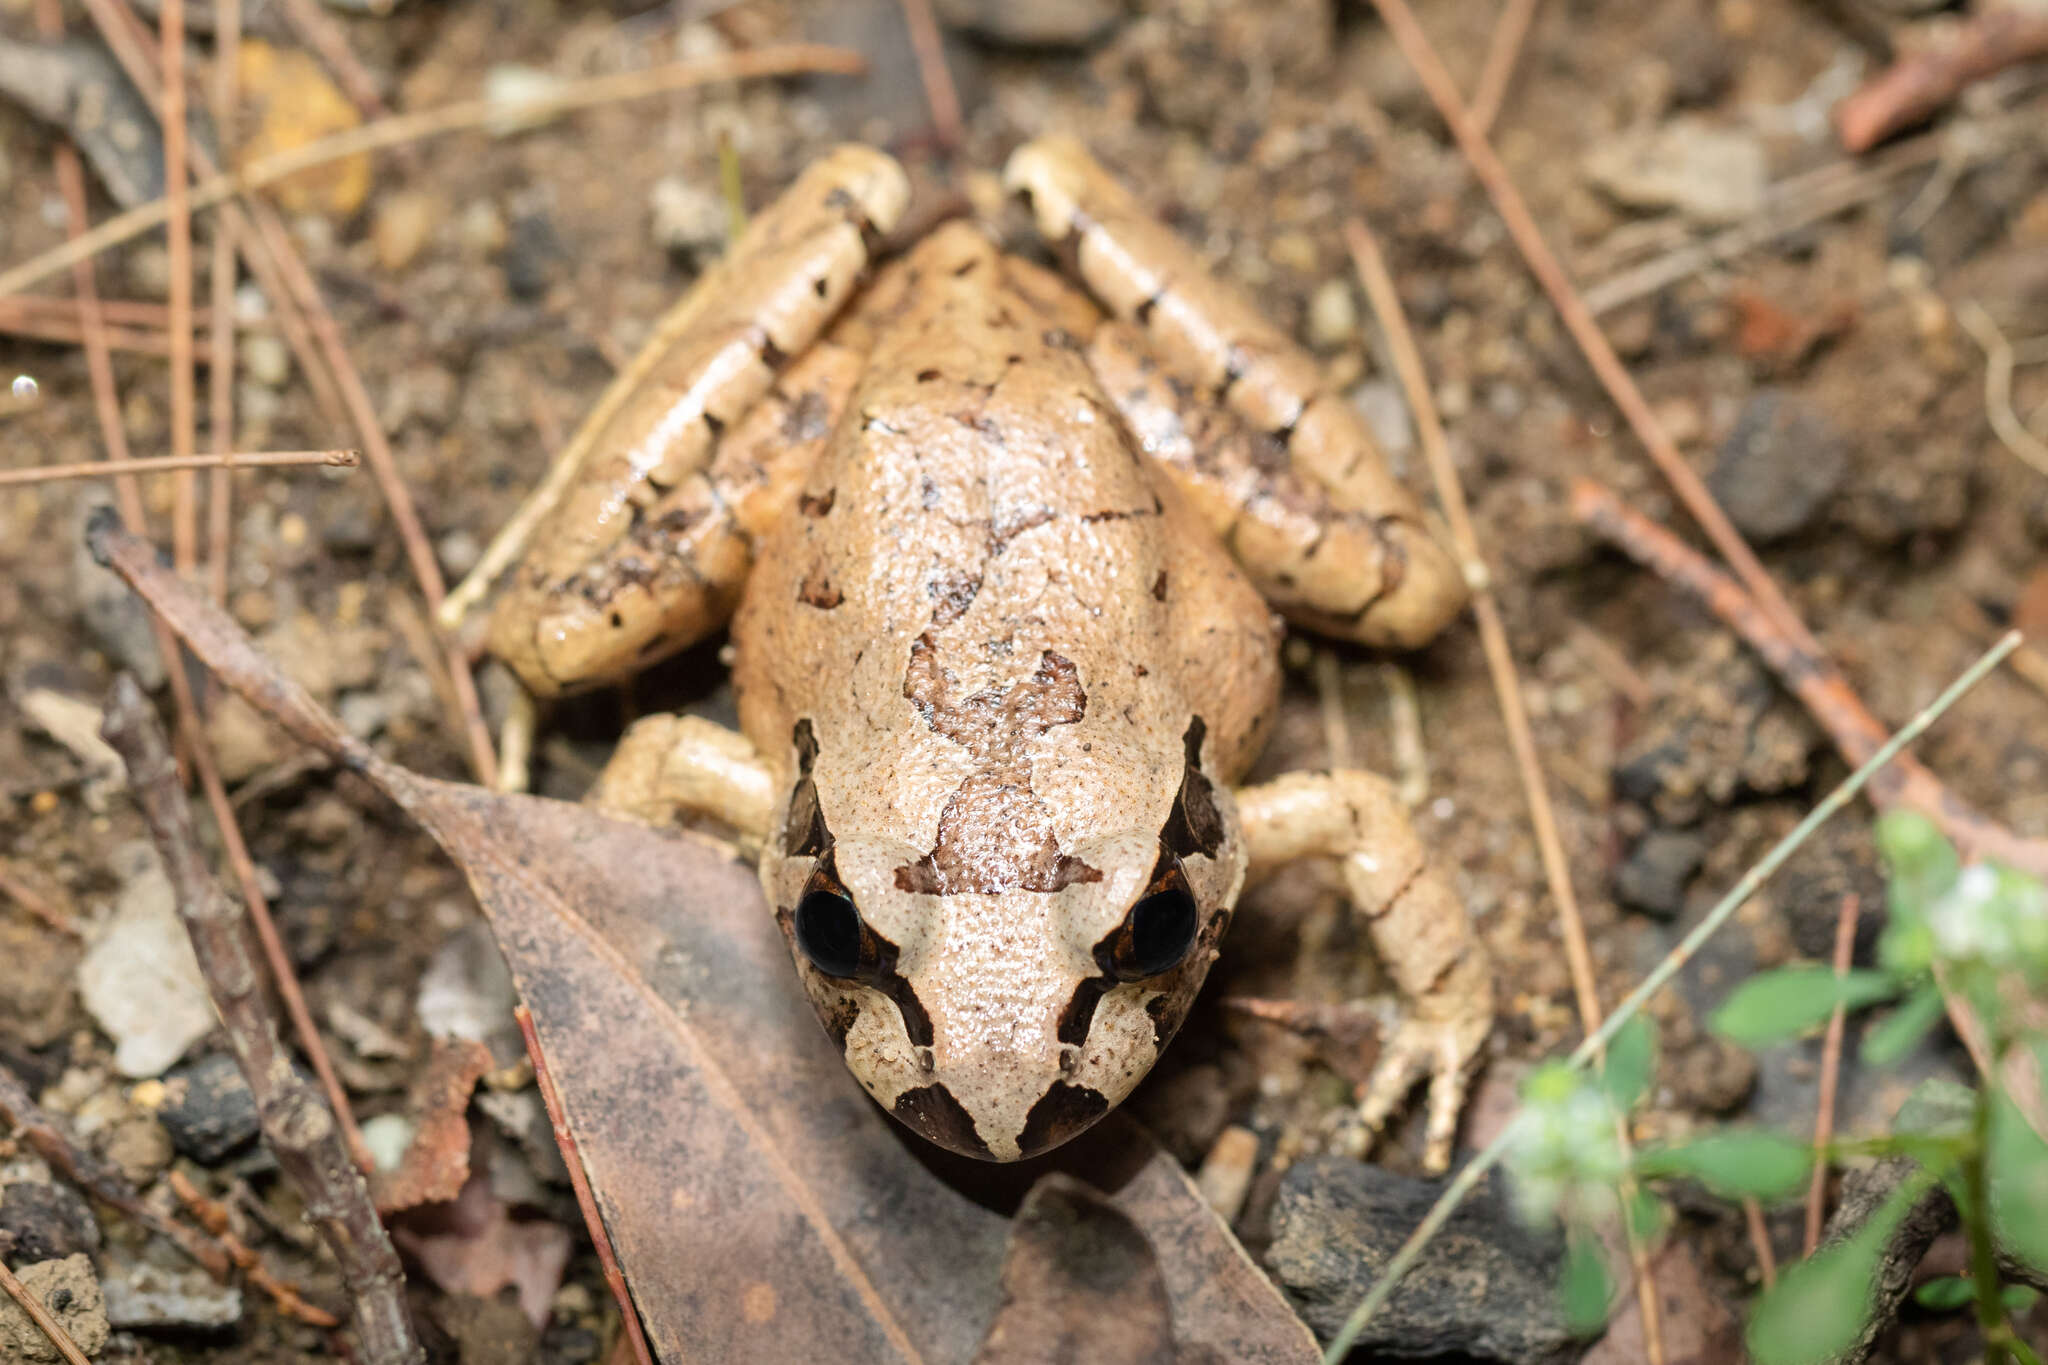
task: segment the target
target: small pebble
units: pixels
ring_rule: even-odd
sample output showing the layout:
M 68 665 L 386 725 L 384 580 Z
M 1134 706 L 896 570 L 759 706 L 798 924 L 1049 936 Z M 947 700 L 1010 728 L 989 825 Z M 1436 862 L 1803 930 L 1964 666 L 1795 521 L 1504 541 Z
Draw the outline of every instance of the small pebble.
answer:
M 73 1254 L 96 1252 L 101 1242 L 100 1230 L 88 1203 L 65 1183 L 22 1180 L 6 1185 L 0 1192 L 0 1233 L 12 1237 L 13 1245 L 8 1254 L 9 1260 L 33 1262 L 67 1258 Z
M 77 981 L 81 1001 L 116 1045 L 114 1067 L 123 1075 L 139 1079 L 159 1075 L 215 1026 L 214 1011 L 185 929 L 174 908 L 172 890 L 153 849 L 139 840 L 117 848 L 110 860 L 124 883 L 114 910 L 80 964 Z
M 438 197 L 428 192 L 407 190 L 387 194 L 379 202 L 370 233 L 379 266 L 387 272 L 398 272 L 410 265 L 430 240 L 444 213 L 444 206 Z
M 508 238 L 508 230 L 502 215 L 494 204 L 487 200 L 476 200 L 466 206 L 457 224 L 457 237 L 464 251 L 474 258 L 486 258 L 494 255 L 503 248 Z
M 1848 473 L 1849 451 L 1844 437 L 1826 411 L 1789 390 L 1762 389 L 1751 396 L 1721 448 L 1707 484 L 1743 535 L 1761 543 L 1785 539 L 1806 528 L 1824 509 Z
M 29 375 L 21 374 L 12 379 L 11 389 L 12 395 L 17 401 L 26 402 L 32 401 L 37 397 L 39 390 L 37 381 Z
M 1359 319 L 1354 292 L 1349 282 L 1341 279 L 1330 279 L 1319 286 L 1309 301 L 1307 320 L 1308 341 L 1317 350 L 1334 350 L 1357 336 Z
M 730 226 L 730 216 L 723 198 L 713 187 L 672 174 L 656 182 L 650 193 L 650 230 L 654 244 L 686 266 L 697 268 L 724 249 Z
M 288 347 L 280 337 L 266 332 L 250 332 L 241 338 L 239 349 L 239 366 L 250 378 L 267 388 L 281 389 L 290 377 L 292 361 Z
M 111 1330 L 104 1299 L 90 1258 L 82 1253 L 18 1267 L 15 1272 L 23 1287 L 48 1310 L 80 1351 L 89 1356 L 99 1353 L 106 1345 Z M 63 1359 L 45 1334 L 11 1297 L 0 1296 L 0 1362 L 54 1362 Z
M 244 1309 L 241 1291 L 234 1286 L 217 1284 L 202 1268 L 183 1261 L 174 1263 L 167 1252 L 161 1262 L 147 1252 L 141 1253 L 110 1247 L 106 1260 L 103 1285 L 106 1318 L 115 1326 L 126 1329 L 190 1329 L 219 1330 L 240 1321 Z
M 178 1153 L 202 1165 L 213 1166 L 252 1140 L 260 1129 L 256 1101 L 233 1058 L 217 1051 L 173 1071 L 165 1078 L 164 1099 L 156 1114 Z

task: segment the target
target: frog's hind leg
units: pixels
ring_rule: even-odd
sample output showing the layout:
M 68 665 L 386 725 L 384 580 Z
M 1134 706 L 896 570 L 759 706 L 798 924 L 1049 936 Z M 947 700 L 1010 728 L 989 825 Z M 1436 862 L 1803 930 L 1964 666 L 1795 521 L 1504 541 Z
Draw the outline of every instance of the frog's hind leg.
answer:
M 1430 1171 L 1446 1170 L 1471 1068 L 1492 1026 L 1495 1007 L 1493 977 L 1487 954 L 1444 869 L 1432 863 L 1392 783 L 1367 771 L 1341 770 L 1325 774 L 1297 773 L 1234 792 L 1253 872 L 1302 857 L 1321 856 L 1338 858 L 1352 900 L 1367 922 L 1374 947 L 1407 1004 L 1408 1013 L 1384 1045 L 1358 1106 L 1367 1131 L 1377 1132 L 1417 1080 L 1429 1078 L 1424 1163 Z
M 1318 364 L 1234 290 L 1213 277 L 1190 246 L 1141 210 L 1134 198 L 1071 139 L 1043 139 L 1023 146 L 1007 165 L 1006 184 L 1029 196 L 1040 231 L 1067 254 L 1085 286 L 1124 324 L 1104 326 L 1089 349 L 1092 366 L 1127 421 L 1226 537 L 1246 571 L 1280 610 L 1311 628 L 1376 646 L 1414 647 L 1428 641 L 1462 608 L 1467 592 L 1454 560 L 1428 531 L 1415 498 L 1394 478 L 1361 418 L 1340 395 L 1324 390 Z
M 709 815 L 736 832 L 744 844 L 757 847 L 770 832 L 776 795 L 773 773 L 750 742 L 737 732 L 695 715 L 661 715 L 644 718 L 628 729 L 585 800 L 608 815 L 663 827 L 685 813 Z
M 796 487 L 859 373 L 859 356 L 817 340 L 858 286 L 871 260 L 872 243 L 899 220 L 909 191 L 902 169 L 884 153 L 844 146 L 816 163 L 751 224 L 732 249 L 658 325 L 654 336 L 607 391 L 515 522 L 513 535 L 494 545 L 472 582 L 486 582 L 533 535 L 494 612 L 489 644 L 537 694 L 550 695 L 622 677 L 725 624 L 750 565 L 752 541 Z M 467 583 L 450 605 L 457 616 L 476 590 Z

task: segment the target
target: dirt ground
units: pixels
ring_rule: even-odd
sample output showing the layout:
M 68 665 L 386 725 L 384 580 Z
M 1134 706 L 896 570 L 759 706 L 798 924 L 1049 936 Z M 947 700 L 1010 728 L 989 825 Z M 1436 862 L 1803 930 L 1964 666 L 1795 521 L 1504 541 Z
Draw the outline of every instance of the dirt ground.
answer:
M 579 77 L 806 34 L 867 49 L 876 77 L 744 82 L 595 109 L 525 132 L 430 139 L 299 193 L 289 220 L 365 381 L 445 572 L 456 581 L 546 468 L 551 451 L 724 238 L 721 147 L 755 208 L 835 140 L 881 141 L 914 167 L 923 201 L 992 202 L 992 171 L 1026 137 L 1074 132 L 1317 356 L 1368 411 L 1412 487 L 1428 481 L 1383 343 L 1350 272 L 1340 224 L 1361 214 L 1383 241 L 1426 356 L 1523 678 L 1605 1000 L 1615 1000 L 1846 768 L 1796 701 L 1700 606 L 1592 539 L 1566 506 L 1567 481 L 1587 474 L 1690 537 L 1692 528 L 1593 380 L 1378 20 L 1339 0 L 1136 0 L 1099 36 L 1072 48 L 959 37 L 951 64 L 967 114 L 965 147 L 941 159 L 893 2 L 753 0 L 716 17 L 522 0 L 410 0 L 385 17 L 345 16 L 346 41 L 399 111 L 475 96 L 513 65 Z M 1953 309 L 1979 299 L 2016 344 L 2048 333 L 2048 144 L 2036 134 L 1873 180 L 1860 203 L 1606 312 L 1602 321 L 1658 411 L 1875 714 L 1894 726 L 1930 699 L 2011 619 L 2048 616 L 2048 484 L 2001 445 L 1985 415 L 1984 358 Z M 1757 0 L 1558 0 L 1540 7 L 1494 139 L 1533 213 L 1579 282 L 1597 295 L 1643 261 L 1762 210 L 1726 197 L 1747 175 L 1778 186 L 1842 160 L 1825 113 L 1875 62 L 1828 5 Z M 1461 1145 L 1481 1146 L 1510 1112 L 1518 1078 L 1581 1036 L 1562 939 L 1476 633 L 1467 617 L 1426 650 L 1392 659 L 1303 637 L 1290 645 L 1287 703 L 1261 773 L 1351 762 L 1415 779 L 1421 831 L 1444 854 L 1499 965 L 1502 1010 Z M 286 940 L 363 1119 L 400 1111 L 427 1044 L 415 1001 L 426 965 L 478 915 L 454 867 L 355 779 L 300 760 L 285 738 L 223 706 L 211 729 Z M 80 528 L 103 483 L 0 489 L 0 856 L 9 872 L 94 932 L 134 878 L 119 853 L 144 833 L 127 800 L 32 714 L 32 693 L 97 705 L 118 666 L 148 652 L 146 629 L 80 558 Z M 380 751 L 430 775 L 466 777 L 465 749 L 421 652 L 423 608 L 375 484 L 366 471 L 267 471 L 236 476 L 230 610 Z M 1303 872 L 1252 892 L 1194 1018 L 1133 1104 L 1182 1160 L 1197 1166 L 1228 1124 L 1249 1126 L 1262 1156 L 1238 1232 L 1258 1252 L 1281 1170 L 1317 1145 L 1357 1063 L 1221 1007 L 1233 995 L 1339 1003 L 1384 985 L 1332 884 Z M 1643 1137 L 1742 1116 L 1802 1130 L 1812 1119 L 1817 1047 L 1751 1059 L 1706 1036 L 1701 1016 L 1753 967 L 1827 954 L 1844 888 L 1877 897 L 1864 807 L 1801 856 L 1655 1007 L 1664 1053 Z M 72 986 L 84 946 L 0 904 L 0 1059 L 150 1185 L 174 1154 Z M 598 1360 L 617 1320 L 566 1192 L 536 1178 L 519 1218 L 574 1229 L 551 1326 L 414 1276 L 421 1313 L 468 1359 Z M 2041 693 L 2004 671 L 1961 705 L 1919 748 L 1959 794 L 2024 836 L 2048 836 L 2048 732 Z M 628 718 L 676 706 L 731 716 L 716 643 L 543 716 L 533 784 L 546 795 L 580 795 Z M 41 401 L 0 420 L 8 467 L 101 458 L 84 352 L 79 347 L 0 337 L 0 371 L 34 376 Z M 246 284 L 235 440 L 241 450 L 353 445 L 323 414 Z M 0 261 L 20 263 L 63 239 L 49 127 L 0 101 Z M 253 1292 L 234 1331 L 117 1334 L 106 1358 L 215 1364 L 323 1359 L 323 1338 Z M 1700 1200 L 1682 1210 L 1676 1315 L 1723 1320 L 1753 1293 L 1759 1270 L 1738 1210 Z M 1845 1072 L 1841 1125 L 1854 1132 L 1888 1123 L 1911 1079 L 1969 1072 L 1946 1038 L 1892 1073 Z M 170 449 L 167 369 L 157 356 L 117 355 L 121 421 L 138 456 Z M 1435 0 L 1421 19 L 1468 87 L 1499 14 L 1496 0 Z M 160 236 L 99 258 L 108 298 L 163 300 L 169 264 Z M 1644 133 L 1716 133 L 1741 165 L 1658 151 L 1659 176 L 1600 172 Z M 1968 1354 L 1960 1322 L 1913 1309 L 1876 1359 L 1941 1361 Z M 248 1151 L 200 1171 L 217 1191 L 246 1180 L 270 1221 L 289 1222 L 290 1197 Z M 267 1257 L 317 1294 L 333 1287 L 317 1256 L 242 1213 Z M 1960 117 L 2042 106 L 2038 67 L 1978 87 Z M 2020 366 L 2012 400 L 2041 439 L 2048 365 Z M 1392 717 L 1410 697 L 1420 716 L 1420 757 L 1400 753 Z M 1777 1256 L 1797 1257 L 1798 1208 L 1770 1216 Z M 172 485 L 146 485 L 152 532 L 166 540 Z M 1380 1159 L 1413 1172 L 1420 1131 L 1407 1131 Z M 486 713 L 502 718 L 509 679 L 484 673 Z M 8 0 L 0 31 L 25 40 L 28 15 Z

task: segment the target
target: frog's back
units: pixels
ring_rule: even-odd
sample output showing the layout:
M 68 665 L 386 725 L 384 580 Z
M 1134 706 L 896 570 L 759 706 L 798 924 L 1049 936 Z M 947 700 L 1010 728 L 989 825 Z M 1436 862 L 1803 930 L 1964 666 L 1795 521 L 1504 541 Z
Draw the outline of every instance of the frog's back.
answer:
M 1169 802 L 1184 766 L 1190 721 L 1200 716 L 1212 771 L 1233 780 L 1257 751 L 1277 680 L 1275 620 L 1220 546 L 1133 444 L 1090 372 L 1071 323 L 1091 307 L 1050 274 L 1001 256 L 977 229 L 958 223 L 934 233 L 879 280 L 852 326 L 870 330 L 871 358 L 855 396 L 792 514 L 765 543 L 734 626 L 742 726 L 771 761 L 790 763 L 797 722 L 810 721 L 820 761 L 891 809 L 871 812 L 911 841 L 929 841 L 943 803 L 974 773 L 1028 765 L 1027 787 L 1062 824 Z

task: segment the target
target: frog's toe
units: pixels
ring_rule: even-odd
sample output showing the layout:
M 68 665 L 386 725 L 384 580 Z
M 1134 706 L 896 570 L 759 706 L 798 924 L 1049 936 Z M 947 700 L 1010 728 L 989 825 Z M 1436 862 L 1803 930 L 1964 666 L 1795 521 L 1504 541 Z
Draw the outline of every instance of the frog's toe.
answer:
M 1429 1082 L 1423 1160 L 1424 1168 L 1434 1175 L 1448 1169 L 1459 1118 L 1467 1095 L 1469 1071 L 1485 1035 L 1483 1028 L 1476 1031 L 1463 1019 L 1408 1018 L 1388 1040 L 1359 1100 L 1357 1114 L 1368 1133 L 1378 1134 L 1416 1083 L 1426 1078 Z

